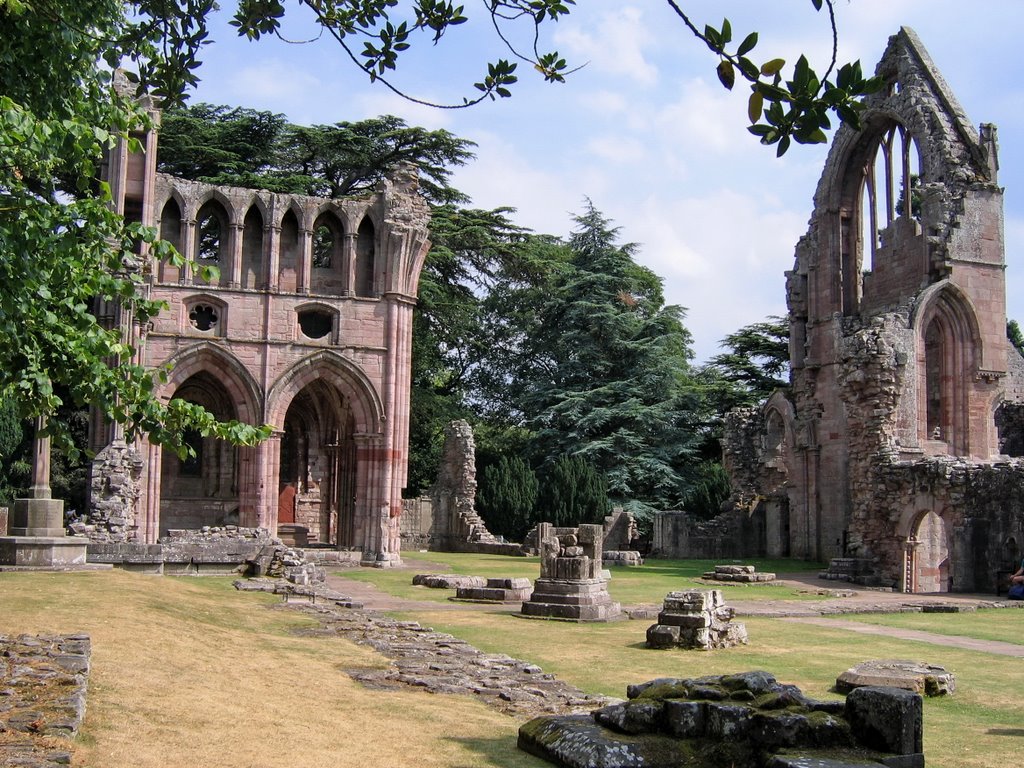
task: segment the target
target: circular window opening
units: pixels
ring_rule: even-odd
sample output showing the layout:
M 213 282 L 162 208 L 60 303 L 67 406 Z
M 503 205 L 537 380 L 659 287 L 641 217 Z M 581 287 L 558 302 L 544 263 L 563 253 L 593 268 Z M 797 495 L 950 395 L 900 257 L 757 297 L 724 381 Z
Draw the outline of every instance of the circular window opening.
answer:
M 317 310 L 307 310 L 299 313 L 298 318 L 299 324 L 302 332 L 306 337 L 314 339 L 322 338 L 328 335 L 332 328 L 332 315 L 326 312 Z
M 193 307 L 189 313 L 189 320 L 192 326 L 201 331 L 209 331 L 217 324 L 218 316 L 217 312 L 213 306 L 202 304 L 198 304 Z

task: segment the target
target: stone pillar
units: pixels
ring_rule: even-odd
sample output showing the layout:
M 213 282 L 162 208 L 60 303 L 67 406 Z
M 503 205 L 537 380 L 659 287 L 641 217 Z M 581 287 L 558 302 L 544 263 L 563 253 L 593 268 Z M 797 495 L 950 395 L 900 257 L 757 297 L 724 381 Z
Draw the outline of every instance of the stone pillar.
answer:
M 41 417 L 36 423 L 36 437 L 34 447 L 31 498 L 16 499 L 9 523 L 9 535 L 0 537 L 0 566 L 48 569 L 86 565 L 86 539 L 65 536 L 63 521 L 63 502 L 52 498 L 49 484 L 50 472 L 50 439 L 40 434 L 45 422 Z
M 65 533 L 63 522 L 63 501 L 51 499 L 50 478 L 50 438 L 40 434 L 45 425 L 45 420 L 41 416 L 36 423 L 36 433 L 33 451 L 32 483 L 29 498 L 16 500 L 10 522 L 10 535 L 15 536 L 48 537 L 63 537 Z
M 185 257 L 186 261 L 180 270 L 179 283 L 187 285 L 192 284 L 193 280 L 193 273 L 191 265 L 191 261 L 195 256 L 196 221 L 193 219 L 182 219 L 182 248 L 181 255 Z
M 344 236 L 342 258 L 343 287 L 342 294 L 348 296 L 355 295 L 355 274 L 357 233 L 346 233 Z
M 306 294 L 310 293 L 311 277 L 312 253 L 312 246 L 313 232 L 308 229 L 303 228 L 299 230 L 300 240 L 298 271 L 297 279 L 298 283 L 298 293 Z
M 220 284 L 226 284 L 231 288 L 236 289 L 240 287 L 241 283 L 242 249 L 244 224 L 240 223 L 234 223 L 229 226 L 230 238 L 228 251 L 227 280 L 222 272 Z

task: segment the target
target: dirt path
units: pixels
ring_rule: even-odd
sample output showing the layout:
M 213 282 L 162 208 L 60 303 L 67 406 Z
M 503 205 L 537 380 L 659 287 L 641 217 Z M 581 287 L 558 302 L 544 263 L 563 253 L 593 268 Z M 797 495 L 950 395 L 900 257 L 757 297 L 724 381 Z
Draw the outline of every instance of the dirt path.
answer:
M 848 620 L 819 617 L 788 617 L 784 621 L 808 624 L 831 628 L 836 628 L 865 634 L 878 635 L 922 642 L 943 646 L 1007 656 L 1024 658 L 1024 646 L 1000 641 L 985 640 L 962 636 L 945 635 L 923 631 L 868 624 Z

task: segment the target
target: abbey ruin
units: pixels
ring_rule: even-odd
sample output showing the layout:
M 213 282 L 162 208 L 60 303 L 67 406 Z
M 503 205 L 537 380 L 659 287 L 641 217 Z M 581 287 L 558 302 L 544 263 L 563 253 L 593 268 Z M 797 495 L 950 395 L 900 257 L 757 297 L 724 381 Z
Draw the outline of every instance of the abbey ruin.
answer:
M 169 305 L 147 328 L 124 329 L 139 350 L 137 363 L 169 371 L 155 393 L 166 400 L 176 396 L 204 406 L 219 419 L 272 425 L 273 436 L 256 447 L 235 447 L 197 433 L 187 436 L 195 457 L 185 458 L 144 441 L 128 447 L 116 427 L 93 419 L 91 448 L 99 453 L 94 467 L 89 535 L 96 542 L 152 544 L 171 530 L 226 526 L 266 530 L 273 536 L 289 527 L 310 541 L 348 551 L 365 563 L 382 565 L 398 561 L 401 490 L 406 484 L 412 320 L 419 275 L 427 250 L 428 207 L 419 195 L 416 171 L 406 168 L 391 175 L 373 194 L 350 199 L 324 199 L 194 182 L 156 173 L 156 130 L 139 136 L 145 151 L 131 154 L 123 142 L 110 156 L 106 175 L 119 213 L 151 226 L 198 266 L 217 266 L 220 275 L 211 283 L 190 268 L 154 261 L 143 270 L 145 291 Z M 123 322 L 116 306 L 110 306 L 104 319 L 113 326 Z
M 732 414 L 726 425 L 725 462 L 733 483 L 732 510 L 703 527 L 674 517 L 659 521 L 662 549 L 692 556 L 756 555 L 832 560 L 832 575 L 918 592 L 990 590 L 998 570 L 1019 559 L 1024 535 L 1024 463 L 1009 457 L 1022 455 L 1021 404 L 1024 400 L 1024 362 L 1006 335 L 1002 190 L 999 186 L 996 128 L 986 124 L 975 130 L 913 31 L 905 28 L 892 37 L 877 70 L 886 86 L 866 100 L 859 130 L 844 125 L 837 134 L 817 189 L 808 232 L 797 245 L 794 268 L 786 274 L 790 330 L 791 386 L 758 408 Z

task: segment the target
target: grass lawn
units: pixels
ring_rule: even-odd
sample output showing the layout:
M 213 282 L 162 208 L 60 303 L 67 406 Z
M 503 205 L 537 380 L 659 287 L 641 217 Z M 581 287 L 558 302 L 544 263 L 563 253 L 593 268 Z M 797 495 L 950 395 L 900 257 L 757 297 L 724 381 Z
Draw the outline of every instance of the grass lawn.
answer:
M 722 562 L 711 560 L 649 560 L 641 567 L 613 567 L 609 591 L 613 599 L 625 605 L 660 603 L 668 592 L 698 587 L 707 588 L 707 584 L 696 581 L 702 574 Z M 414 572 L 448 573 L 489 577 L 523 577 L 535 579 L 539 576 L 540 565 L 537 557 L 524 558 L 495 555 L 480 555 L 459 553 L 414 552 L 402 554 L 406 561 L 423 562 L 424 568 Z M 339 576 L 372 583 L 390 594 L 409 599 L 446 602 L 454 592 L 411 585 L 412 575 L 409 570 L 368 569 L 338 571 Z M 725 600 L 748 599 L 824 599 L 818 595 L 805 594 L 787 587 L 764 585 L 722 584 Z M 799 570 L 816 572 L 822 569 L 821 564 L 800 561 L 750 560 L 743 562 L 753 565 L 761 572 L 794 572 Z
M 337 638 L 295 636 L 290 630 L 310 624 L 299 614 L 279 609 L 276 597 L 235 592 L 226 578 L 159 578 L 115 571 L 72 574 L 0 573 L 0 633 L 89 632 L 94 642 L 86 724 L 76 748 L 76 765 L 100 768 L 186 766 L 261 767 L 276 764 L 342 767 L 372 764 L 389 766 L 531 768 L 547 765 L 515 749 L 517 722 L 465 697 L 371 691 L 352 682 L 343 669 L 381 665 L 387 661 L 372 651 Z M 1002 768 L 1019 760 L 1024 692 L 1019 683 L 1020 659 L 765 618 L 746 620 L 751 645 L 712 653 L 650 650 L 642 646 L 647 622 L 625 621 L 591 625 L 522 619 L 503 610 L 448 610 L 423 610 L 401 615 L 463 638 L 482 649 L 527 659 L 588 691 L 623 696 L 626 685 L 661 676 L 690 676 L 763 669 L 817 697 L 828 697 L 836 675 L 857 662 L 875 658 L 910 658 L 944 665 L 957 675 L 955 696 L 925 701 L 925 747 L 929 768 Z M 614 571 L 620 601 L 653 602 L 707 568 L 707 563 L 658 562 L 655 567 Z M 895 615 L 861 620 L 914 622 L 922 629 L 1006 640 L 1018 611 L 987 611 L 974 614 Z M 536 560 L 428 553 L 438 571 L 510 576 L 536 574 Z M 410 587 L 412 571 L 356 570 L 344 572 L 420 598 L 448 592 Z M 755 588 L 777 598 L 787 590 L 760 587 L 740 590 L 746 598 Z
M 381 666 L 387 660 L 370 650 L 337 638 L 293 636 L 289 630 L 312 624 L 295 612 L 274 609 L 280 598 L 234 591 L 228 578 L 162 578 L 115 571 L 71 574 L 0 573 L 0 634 L 88 632 L 93 641 L 85 726 L 76 745 L 75 765 L 99 768 L 244 768 L 277 765 L 333 768 L 370 765 L 446 768 L 453 766 L 497 766 L 501 768 L 537 768 L 546 764 L 515 749 L 517 722 L 465 697 L 436 697 L 414 691 L 397 693 L 367 690 L 344 674 L 344 668 Z
M 937 614 L 927 614 L 919 613 L 852 615 L 841 618 L 884 626 L 925 631 L 939 634 L 961 636 L 998 641 L 1020 645 L 1024 643 L 1024 609 L 1002 609 L 981 610 L 975 613 Z

